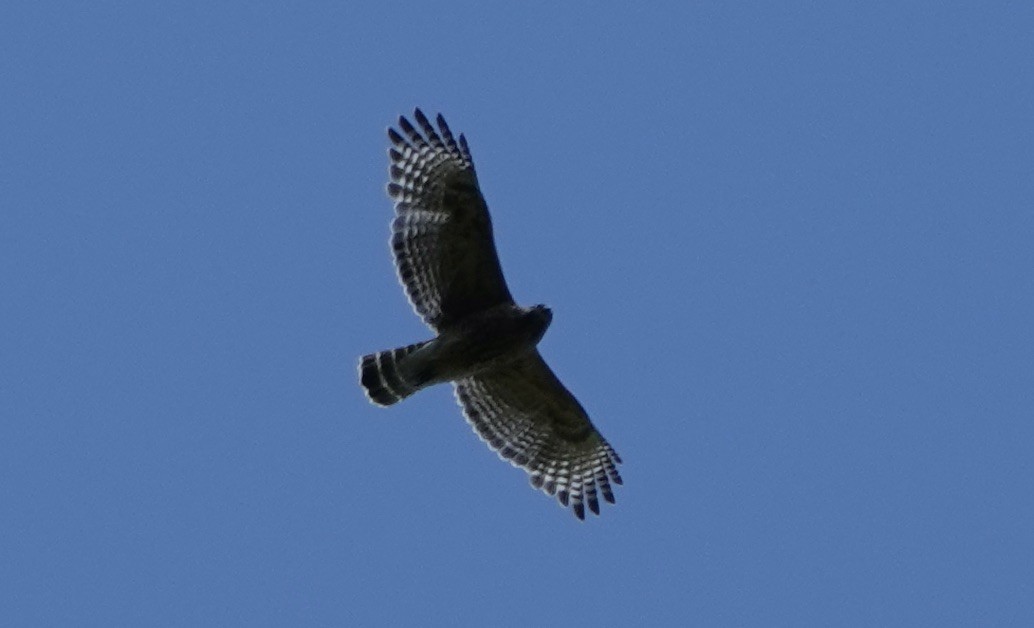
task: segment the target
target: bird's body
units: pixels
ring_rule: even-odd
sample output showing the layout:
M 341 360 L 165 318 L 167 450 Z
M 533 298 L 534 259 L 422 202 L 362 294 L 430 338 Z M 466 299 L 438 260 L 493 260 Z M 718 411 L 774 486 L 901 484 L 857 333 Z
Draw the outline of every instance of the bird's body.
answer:
M 380 405 L 390 405 L 427 386 L 464 379 L 505 365 L 530 354 L 544 334 L 551 321 L 551 312 L 543 306 L 524 308 L 511 304 L 501 304 L 480 312 L 475 312 L 439 331 L 438 337 L 413 346 L 413 350 L 397 357 L 393 355 L 394 350 L 363 356 L 362 384 L 369 391 L 379 391 L 370 397 Z M 392 369 L 394 376 L 380 380 L 377 364 L 386 364 L 394 360 Z
M 536 348 L 552 319 L 552 312 L 543 305 L 525 308 L 515 304 L 503 277 L 495 249 L 490 217 L 478 183 L 465 137 L 454 138 L 440 114 L 437 131 L 418 108 L 414 113 L 420 130 L 401 116 L 398 131 L 389 128 L 391 166 L 388 193 L 396 201 L 391 243 L 400 280 L 415 310 L 437 334 L 434 339 L 361 357 L 359 378 L 370 400 L 379 405 L 391 405 L 432 384 L 452 382 L 465 416 L 480 437 L 504 458 L 528 471 L 533 485 L 556 497 L 583 519 L 585 506 L 598 515 L 600 496 L 613 503 L 612 484 L 622 483 L 616 467 L 621 460 L 592 424 L 583 408 L 554 375 Z

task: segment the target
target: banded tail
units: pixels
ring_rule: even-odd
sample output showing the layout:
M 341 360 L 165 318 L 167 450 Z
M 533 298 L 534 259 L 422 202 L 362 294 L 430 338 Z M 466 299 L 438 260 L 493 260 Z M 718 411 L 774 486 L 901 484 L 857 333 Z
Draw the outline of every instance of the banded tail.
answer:
M 396 403 L 418 391 L 427 384 L 430 378 L 417 372 L 406 357 L 430 342 L 425 341 L 403 347 L 366 355 L 361 358 L 360 371 L 361 383 L 369 399 L 377 405 L 388 406 Z

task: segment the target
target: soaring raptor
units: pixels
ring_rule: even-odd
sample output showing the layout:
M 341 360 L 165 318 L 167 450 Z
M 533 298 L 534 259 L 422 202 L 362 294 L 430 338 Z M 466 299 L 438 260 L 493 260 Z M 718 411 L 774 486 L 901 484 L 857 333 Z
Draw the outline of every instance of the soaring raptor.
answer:
M 478 184 L 466 137 L 454 137 L 441 114 L 436 117 L 437 129 L 419 109 L 414 110 L 415 125 L 403 116 L 398 119 L 398 130 L 389 127 L 390 180 L 386 192 L 395 201 L 390 243 L 400 280 L 416 313 L 438 334 L 433 339 L 361 357 L 360 380 L 370 401 L 388 407 L 427 386 L 452 381 L 458 402 L 475 432 L 502 458 L 527 471 L 531 484 L 569 506 L 580 520 L 585 518 L 585 507 L 599 515 L 599 497 L 614 503 L 612 485 L 622 483 L 617 467 L 622 460 L 593 425 L 584 409 L 553 373 L 536 348 L 551 321 L 553 312 L 542 304 L 527 308 L 516 305 L 503 277 L 495 247 L 489 214 Z

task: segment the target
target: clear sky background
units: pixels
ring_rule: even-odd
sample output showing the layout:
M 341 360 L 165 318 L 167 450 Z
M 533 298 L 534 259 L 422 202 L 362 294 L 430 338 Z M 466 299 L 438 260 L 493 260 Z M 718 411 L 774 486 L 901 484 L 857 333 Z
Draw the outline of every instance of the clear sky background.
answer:
M 222 3 L 5 3 L 0 15 L 0 614 L 9 625 L 672 625 L 1032 625 L 1034 606 L 1034 9 L 1027 3 L 498 3 Z M 616 504 L 581 524 L 474 437 L 444 385 L 385 410 L 368 404 L 356 381 L 357 356 L 429 337 L 398 286 L 388 248 L 386 126 L 415 106 L 445 114 L 454 130 L 467 134 L 493 216 L 503 268 L 519 303 L 548 303 L 556 315 L 541 350 L 625 460 Z

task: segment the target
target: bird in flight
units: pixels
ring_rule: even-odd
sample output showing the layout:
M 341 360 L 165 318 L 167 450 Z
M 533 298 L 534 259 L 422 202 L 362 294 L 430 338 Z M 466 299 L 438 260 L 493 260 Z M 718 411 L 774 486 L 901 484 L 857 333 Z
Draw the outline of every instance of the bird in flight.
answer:
M 433 384 L 451 382 L 459 405 L 472 428 L 500 457 L 527 471 L 532 486 L 554 496 L 582 520 L 586 508 L 598 515 L 600 497 L 614 504 L 613 485 L 622 483 L 617 467 L 622 460 L 593 425 L 583 407 L 562 384 L 536 349 L 552 319 L 552 311 L 544 305 L 521 307 L 514 302 L 500 268 L 487 206 L 480 190 L 467 141 L 462 134 L 455 138 L 441 114 L 436 117 L 437 129 L 419 108 L 414 111 L 415 124 L 400 116 L 397 128 L 389 128 L 390 181 L 386 192 L 395 201 L 390 243 L 399 279 L 414 310 L 436 334 L 434 338 L 403 347 L 362 356 L 359 367 L 361 384 L 372 403 L 387 407 Z

